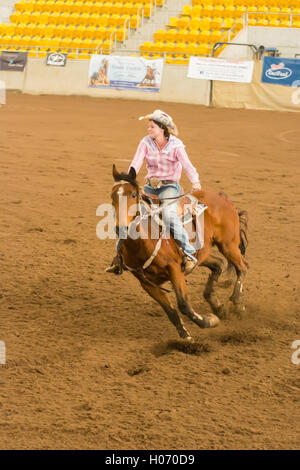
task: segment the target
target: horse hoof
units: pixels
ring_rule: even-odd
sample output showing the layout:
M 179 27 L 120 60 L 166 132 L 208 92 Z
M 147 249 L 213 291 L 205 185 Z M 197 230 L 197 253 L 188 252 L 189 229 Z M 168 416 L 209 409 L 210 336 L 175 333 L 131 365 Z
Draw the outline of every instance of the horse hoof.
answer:
M 246 309 L 244 304 L 233 304 L 234 309 L 233 310 L 234 315 L 240 319 L 242 319 Z
M 220 320 L 216 315 L 212 314 L 208 314 L 206 318 L 208 319 L 209 323 L 209 327 L 212 328 L 216 327 L 220 322 Z
M 181 339 L 191 341 L 192 339 L 192 337 L 188 331 L 184 328 L 183 330 L 179 331 L 179 334 Z
M 221 305 L 217 307 L 214 309 L 215 316 L 216 315 L 219 319 L 224 320 L 228 318 L 228 313 L 224 305 Z

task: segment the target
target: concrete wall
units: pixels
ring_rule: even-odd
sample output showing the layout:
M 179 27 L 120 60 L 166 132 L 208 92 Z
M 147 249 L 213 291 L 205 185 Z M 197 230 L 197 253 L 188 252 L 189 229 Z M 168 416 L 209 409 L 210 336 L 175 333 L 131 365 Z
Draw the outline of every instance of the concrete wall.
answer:
M 65 67 L 56 67 L 46 66 L 45 59 L 39 59 L 29 58 L 24 73 L 18 72 L 6 72 L 0 71 L 0 80 L 5 81 L 7 90 L 19 90 L 26 93 L 39 94 L 85 95 L 95 97 L 106 97 L 122 99 L 138 99 L 148 101 L 154 100 L 208 105 L 209 89 L 209 82 L 187 78 L 187 67 L 183 66 L 164 64 L 162 83 L 160 93 L 150 92 L 104 89 L 87 88 L 88 78 L 89 61 L 83 60 L 68 60 Z
M 266 47 L 276 47 L 280 52 L 282 57 L 294 57 L 294 55 L 300 53 L 300 28 L 283 28 L 253 27 L 248 27 L 248 42 L 252 43 L 259 46 L 262 45 Z
M 97 97 L 124 99 L 138 99 L 146 101 L 165 101 L 203 105 L 209 106 L 209 93 L 210 85 L 209 81 L 187 78 L 187 67 L 165 64 L 163 72 L 161 89 L 159 93 L 118 90 L 87 88 L 89 61 L 79 60 L 68 60 L 66 66 L 61 68 L 46 66 L 45 59 L 37 59 L 29 58 L 24 72 L 8 72 L 0 71 L 0 80 L 5 81 L 7 90 L 18 90 L 26 93 L 37 94 L 82 95 Z M 256 61 L 252 84 L 215 81 L 214 86 L 213 106 L 221 107 L 287 111 L 300 111 L 300 88 L 294 88 L 285 86 L 261 83 L 261 73 L 262 61 Z
M 249 47 L 245 46 L 234 46 L 230 45 L 225 48 L 220 54 L 220 58 L 239 58 L 252 59 L 253 55 L 252 51 Z M 248 28 L 246 27 L 237 34 L 237 35 L 232 41 L 232 43 L 249 44 L 248 32 Z
M 16 0 L 0 0 L 0 23 L 8 23 L 10 22 L 9 17 L 12 13 L 14 9 L 14 6 L 16 2 Z
M 262 45 L 265 47 L 276 47 L 279 51 L 282 57 L 294 57 L 295 55 L 300 53 L 300 28 L 281 28 L 259 27 L 246 27 L 233 39 L 232 43 L 240 43 L 253 44 L 258 47 Z M 241 46 L 228 46 L 219 56 L 223 58 L 252 58 L 252 54 L 250 48 L 246 48 Z

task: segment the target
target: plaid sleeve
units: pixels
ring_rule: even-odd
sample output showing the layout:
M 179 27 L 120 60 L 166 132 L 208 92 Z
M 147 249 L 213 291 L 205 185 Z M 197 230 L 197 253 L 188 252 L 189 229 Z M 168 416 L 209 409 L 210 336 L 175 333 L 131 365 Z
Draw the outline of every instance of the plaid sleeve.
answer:
M 199 175 L 196 169 L 192 164 L 190 161 L 188 156 L 183 146 L 181 146 L 176 149 L 176 155 L 178 160 L 181 164 L 187 176 L 193 185 L 195 183 L 200 183 L 199 179 Z
M 133 167 L 135 170 L 137 175 L 140 170 L 143 163 L 145 157 L 147 153 L 147 146 L 143 139 L 139 145 L 137 149 L 136 153 L 129 167 L 128 171 L 129 173 L 130 167 Z

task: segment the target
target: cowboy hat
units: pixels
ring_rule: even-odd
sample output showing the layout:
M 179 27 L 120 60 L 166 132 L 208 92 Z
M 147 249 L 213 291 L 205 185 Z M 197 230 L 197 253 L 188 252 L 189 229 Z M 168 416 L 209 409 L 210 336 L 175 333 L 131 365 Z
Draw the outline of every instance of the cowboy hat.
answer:
M 169 133 L 174 135 L 177 136 L 178 134 L 178 130 L 172 118 L 167 114 L 161 110 L 156 110 L 151 114 L 149 114 L 145 116 L 140 117 L 139 120 L 146 119 L 156 121 L 162 124 L 168 129 Z

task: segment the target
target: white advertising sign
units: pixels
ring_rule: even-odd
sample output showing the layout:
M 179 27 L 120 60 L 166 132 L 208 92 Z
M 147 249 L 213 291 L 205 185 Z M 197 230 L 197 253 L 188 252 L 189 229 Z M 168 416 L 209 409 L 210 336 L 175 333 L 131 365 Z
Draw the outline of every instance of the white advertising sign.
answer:
M 207 58 L 199 57 L 190 57 L 188 72 L 188 77 L 192 78 L 210 80 L 250 83 L 252 79 L 254 61 L 248 61 L 232 59 Z

